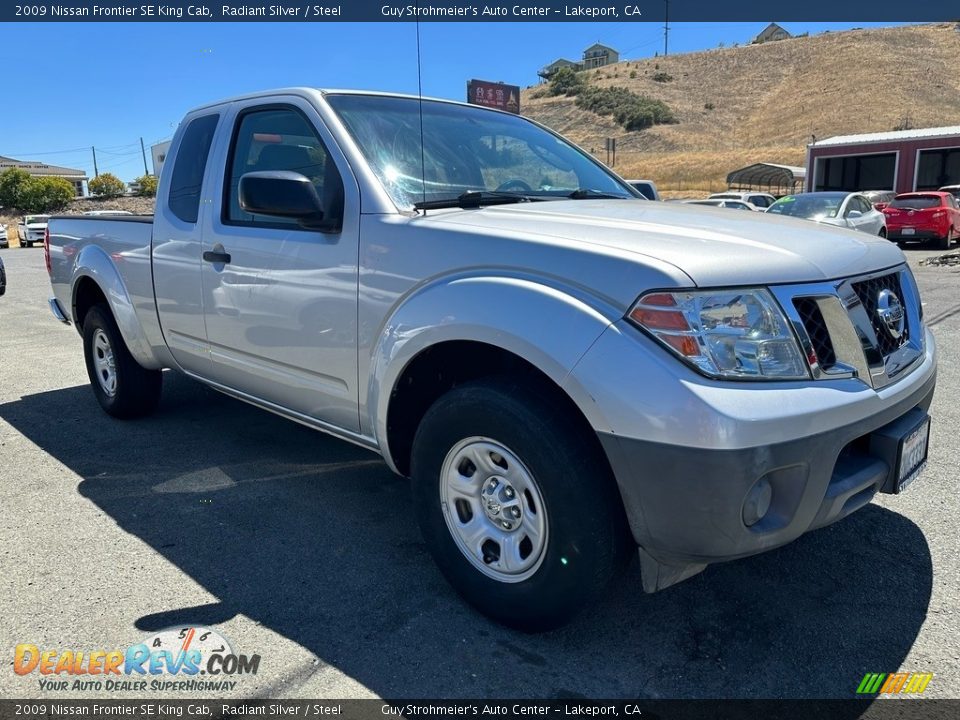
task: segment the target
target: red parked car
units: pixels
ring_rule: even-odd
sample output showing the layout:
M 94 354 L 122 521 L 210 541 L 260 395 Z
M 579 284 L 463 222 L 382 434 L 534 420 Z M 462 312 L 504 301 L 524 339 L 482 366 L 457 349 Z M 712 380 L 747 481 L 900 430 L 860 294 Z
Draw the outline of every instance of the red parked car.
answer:
M 957 200 L 950 192 L 917 192 L 900 194 L 882 211 L 886 217 L 888 239 L 899 242 L 918 240 L 935 240 L 941 249 L 949 249 L 951 242 L 960 236 L 960 207 Z

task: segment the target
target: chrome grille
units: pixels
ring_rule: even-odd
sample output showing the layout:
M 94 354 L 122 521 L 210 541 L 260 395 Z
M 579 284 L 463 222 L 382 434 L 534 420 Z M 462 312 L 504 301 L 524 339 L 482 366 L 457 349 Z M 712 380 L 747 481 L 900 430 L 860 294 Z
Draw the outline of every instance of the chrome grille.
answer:
M 923 358 L 925 346 L 919 296 L 913 276 L 905 265 L 895 270 L 818 283 L 771 287 L 792 325 L 810 362 L 811 375 L 816 379 L 858 378 L 872 387 L 879 388 L 896 381 Z M 889 313 L 895 306 L 889 296 L 881 297 L 885 290 L 896 295 L 903 312 L 902 330 L 888 324 L 894 316 Z M 881 302 L 885 307 L 878 312 Z
M 859 282 L 852 283 L 852 287 L 862 303 L 876 335 L 880 352 L 885 358 L 909 341 L 909 322 L 904 323 L 904 330 L 900 338 L 895 339 L 887 332 L 879 318 L 877 311 L 877 300 L 882 290 L 890 290 L 903 302 L 905 301 L 898 273 L 889 274 Z
M 816 299 L 807 297 L 794 298 L 794 305 L 800 316 L 801 321 L 809 337 L 820 368 L 826 371 L 836 365 L 836 357 L 824 318 Z

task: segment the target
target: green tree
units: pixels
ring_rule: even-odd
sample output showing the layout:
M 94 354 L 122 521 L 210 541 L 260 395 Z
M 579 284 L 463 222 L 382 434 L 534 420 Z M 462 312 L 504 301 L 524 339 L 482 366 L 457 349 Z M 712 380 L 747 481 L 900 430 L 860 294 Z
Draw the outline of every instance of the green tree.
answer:
M 58 177 L 31 178 L 27 186 L 21 208 L 26 213 L 45 213 L 62 209 L 76 196 L 74 185 L 65 179 Z
M 31 177 L 26 171 L 16 168 L 10 168 L 0 173 L 0 207 L 11 209 L 22 209 L 22 204 L 27 188 L 31 181 Z
M 75 195 L 74 186 L 67 180 L 57 177 L 32 177 L 24 170 L 12 168 L 0 173 L 0 206 L 10 210 L 18 210 L 25 213 L 44 213 L 64 208 Z
M 550 94 L 555 96 L 560 95 L 576 95 L 583 90 L 585 84 L 580 74 L 571 68 L 564 67 L 557 70 L 552 74 L 550 82 Z
M 157 176 L 153 175 L 145 175 L 134 179 L 138 187 L 138 195 L 145 197 L 155 197 L 157 192 L 158 180 Z
M 88 182 L 89 189 L 94 195 L 105 198 L 111 198 L 119 196 L 123 194 L 126 187 L 123 181 L 111 173 L 103 173 Z

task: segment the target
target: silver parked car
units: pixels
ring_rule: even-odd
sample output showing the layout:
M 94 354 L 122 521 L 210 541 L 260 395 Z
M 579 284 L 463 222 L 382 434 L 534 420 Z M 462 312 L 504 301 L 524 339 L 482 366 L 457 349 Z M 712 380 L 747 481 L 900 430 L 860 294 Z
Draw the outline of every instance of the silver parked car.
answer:
M 766 210 L 769 214 L 808 219 L 819 223 L 852 229 L 872 235 L 883 237 L 887 237 L 886 220 L 884 214 L 875 209 L 867 197 L 860 193 L 854 193 L 826 191 L 787 196 L 779 200 Z
M 656 184 L 651 180 L 635 179 L 633 180 L 627 180 L 628 184 L 641 193 L 646 199 L 656 201 L 661 200 Z
M 5 248 L 9 247 L 9 241 L 6 226 L 0 223 L 0 248 Z

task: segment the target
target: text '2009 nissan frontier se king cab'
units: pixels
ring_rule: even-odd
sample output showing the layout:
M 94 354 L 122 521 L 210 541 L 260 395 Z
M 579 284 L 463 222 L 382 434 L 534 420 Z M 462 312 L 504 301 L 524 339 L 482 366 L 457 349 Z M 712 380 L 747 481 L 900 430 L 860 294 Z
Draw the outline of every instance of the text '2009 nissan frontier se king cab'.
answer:
M 519 116 L 453 102 L 362 92 L 289 89 L 239 97 L 195 109 L 178 128 L 160 181 L 154 217 L 54 217 L 45 243 L 56 317 L 80 330 L 92 390 L 103 409 L 117 417 L 141 416 L 158 406 L 163 368 L 173 368 L 240 399 L 379 452 L 394 471 L 412 478 L 415 513 L 430 552 L 451 584 L 476 608 L 508 625 L 531 630 L 556 627 L 596 596 L 626 557 L 639 547 L 642 589 L 650 593 L 689 577 L 708 565 L 767 551 L 852 513 L 879 492 L 898 493 L 917 476 L 926 459 L 937 356 L 913 276 L 897 246 L 883 239 L 796 220 L 646 201 L 626 182 L 551 130 Z

